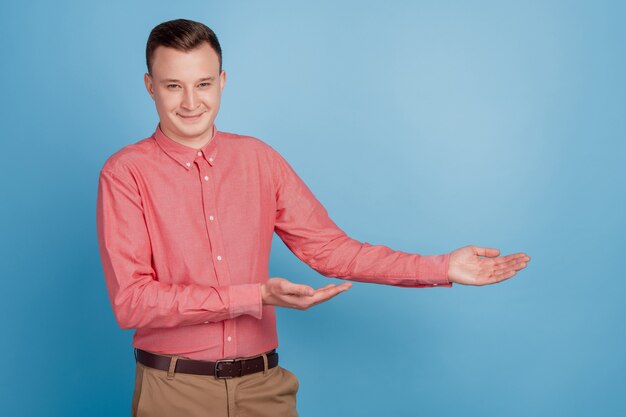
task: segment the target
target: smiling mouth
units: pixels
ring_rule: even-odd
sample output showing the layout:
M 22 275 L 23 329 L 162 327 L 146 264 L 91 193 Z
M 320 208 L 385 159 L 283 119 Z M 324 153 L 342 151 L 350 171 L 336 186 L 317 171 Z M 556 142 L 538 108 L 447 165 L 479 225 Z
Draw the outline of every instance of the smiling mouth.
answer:
M 177 114 L 181 117 L 185 119 L 194 119 L 200 117 L 204 112 L 201 113 L 196 115 L 186 116 L 181 114 Z

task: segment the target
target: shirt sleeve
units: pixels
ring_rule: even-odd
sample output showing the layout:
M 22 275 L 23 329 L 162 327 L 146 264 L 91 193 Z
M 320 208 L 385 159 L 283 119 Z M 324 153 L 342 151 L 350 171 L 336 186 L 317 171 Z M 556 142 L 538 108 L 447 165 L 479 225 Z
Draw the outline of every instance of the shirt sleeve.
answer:
M 108 170 L 102 169 L 99 178 L 96 218 L 99 247 L 108 293 L 117 322 L 124 329 L 141 328 L 173 327 L 221 321 L 245 314 L 261 319 L 262 310 L 261 284 L 250 284 L 216 287 L 191 284 L 167 284 L 160 282 L 152 264 L 152 249 L 144 215 L 140 193 L 132 175 L 121 169 Z
M 425 287 L 440 286 L 451 287 L 452 283 L 448 279 L 448 270 L 450 254 L 436 255 L 428 255 L 412 254 L 392 249 L 383 245 L 374 245 L 350 238 L 330 218 L 326 210 L 283 157 L 269 146 L 270 157 L 273 165 L 273 177 L 276 193 L 276 214 L 275 231 L 291 251 L 300 259 L 322 275 L 356 281 L 406 287 Z

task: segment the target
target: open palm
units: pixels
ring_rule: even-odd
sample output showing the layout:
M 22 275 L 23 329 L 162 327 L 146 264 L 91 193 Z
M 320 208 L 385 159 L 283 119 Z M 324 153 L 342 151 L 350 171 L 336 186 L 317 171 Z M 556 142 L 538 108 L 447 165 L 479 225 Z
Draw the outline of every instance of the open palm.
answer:
M 505 256 L 498 256 L 501 252 L 497 249 L 480 247 L 476 246 L 466 246 L 452 252 L 450 256 L 448 275 L 450 282 L 467 285 L 476 285 L 478 286 L 492 284 L 505 280 L 512 277 L 520 270 L 526 267 L 528 261 L 530 261 L 530 257 L 524 253 L 518 253 Z

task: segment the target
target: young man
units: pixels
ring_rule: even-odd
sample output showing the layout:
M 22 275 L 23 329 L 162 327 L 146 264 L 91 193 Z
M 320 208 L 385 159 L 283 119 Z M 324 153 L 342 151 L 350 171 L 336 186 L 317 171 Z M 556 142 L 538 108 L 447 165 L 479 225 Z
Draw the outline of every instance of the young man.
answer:
M 97 224 L 100 250 L 108 291 L 116 319 L 123 329 L 136 329 L 133 340 L 137 362 L 132 414 L 143 416 L 296 416 L 297 377 L 278 364 L 274 306 L 304 309 L 326 301 L 351 287 L 349 282 L 316 289 L 280 278 L 268 278 L 268 265 L 272 236 L 275 231 L 296 256 L 323 275 L 357 281 L 409 287 L 451 286 L 453 282 L 472 285 L 492 284 L 511 277 L 530 260 L 522 253 L 499 257 L 499 250 L 468 245 L 449 254 L 426 256 L 395 251 L 383 245 L 372 245 L 351 239 L 329 219 L 327 212 L 284 159 L 272 147 L 258 139 L 219 131 L 214 124 L 226 79 L 219 42 L 212 30 L 200 23 L 182 19 L 162 23 L 151 30 L 146 49 L 147 73 L 144 78 L 146 89 L 154 101 L 160 120 L 153 135 L 116 152 L 106 161 L 100 173 L 97 208 Z

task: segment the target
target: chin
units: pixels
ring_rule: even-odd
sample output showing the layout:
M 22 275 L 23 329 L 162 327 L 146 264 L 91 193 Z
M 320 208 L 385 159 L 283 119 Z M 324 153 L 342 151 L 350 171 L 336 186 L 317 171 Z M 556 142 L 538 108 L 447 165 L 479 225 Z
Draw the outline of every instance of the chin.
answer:
M 179 126 L 178 129 L 180 132 L 188 136 L 194 136 L 202 134 L 210 130 L 208 124 L 205 123 L 201 125 L 195 125 Z

